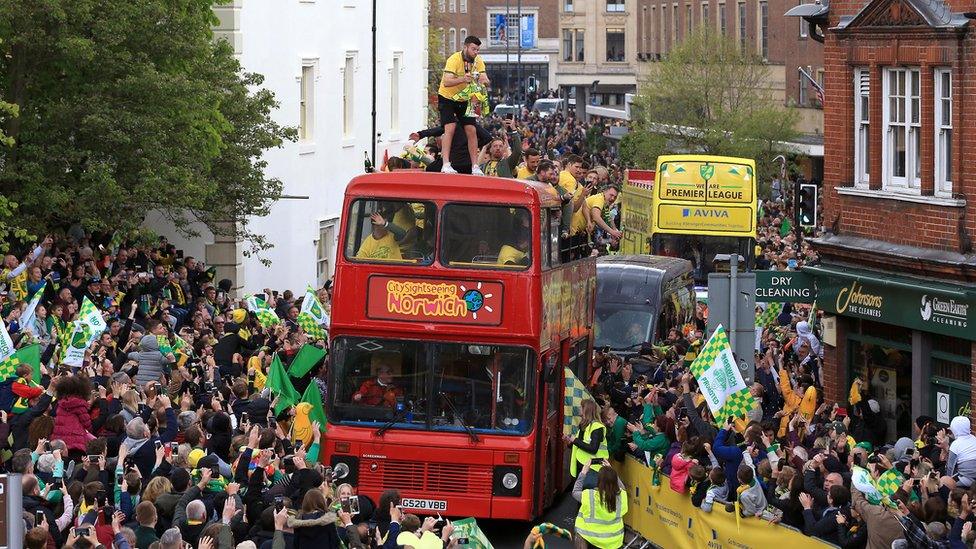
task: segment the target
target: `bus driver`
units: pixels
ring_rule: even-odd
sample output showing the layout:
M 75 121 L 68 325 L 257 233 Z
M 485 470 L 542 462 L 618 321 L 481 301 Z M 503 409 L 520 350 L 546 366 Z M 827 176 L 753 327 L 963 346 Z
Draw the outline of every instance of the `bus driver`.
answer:
M 386 406 L 392 408 L 396 407 L 396 402 L 399 397 L 403 397 L 404 393 L 403 389 L 395 386 L 393 383 L 393 374 L 392 369 L 389 365 L 381 364 L 377 369 L 377 378 L 366 380 L 352 396 L 352 401 L 372 406 Z

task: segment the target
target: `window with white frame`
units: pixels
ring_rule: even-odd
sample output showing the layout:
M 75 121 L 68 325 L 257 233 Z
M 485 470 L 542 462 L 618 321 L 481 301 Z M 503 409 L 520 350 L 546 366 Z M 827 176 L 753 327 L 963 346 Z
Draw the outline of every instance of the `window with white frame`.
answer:
M 573 12 L 574 10 L 573 0 L 564 0 L 563 7 L 565 12 Z
M 462 13 L 467 13 L 467 0 L 459 0 L 459 12 Z
M 390 128 L 392 134 L 399 130 L 399 84 L 402 60 L 402 54 L 398 53 L 393 56 L 390 78 Z
M 316 257 L 317 287 L 320 288 L 324 286 L 326 281 L 332 276 L 333 268 L 333 259 L 335 255 L 334 248 L 336 226 L 339 220 L 334 218 L 328 220 L 320 221 L 319 233 L 319 237 L 316 242 L 316 248 L 317 252 Z
M 457 30 L 454 28 L 449 28 L 449 39 L 448 44 L 449 42 L 450 51 L 455 52 L 453 51 L 458 51 L 457 42 Z
M 355 56 L 347 54 L 345 60 L 343 71 L 343 94 L 342 99 L 343 103 L 343 114 L 342 118 L 343 122 L 343 138 L 349 138 L 354 136 L 354 90 Z
M 707 29 L 710 21 L 710 7 L 708 2 L 701 2 L 701 22 L 703 26 Z
M 626 9 L 626 4 L 625 0 L 607 0 L 607 12 L 624 12 Z
M 438 0 L 438 11 L 442 13 L 446 12 L 446 0 Z
M 952 76 L 951 69 L 939 69 L 934 72 L 935 78 L 934 88 L 935 92 L 934 102 L 935 132 L 935 195 L 949 198 L 953 195 L 952 183 L 953 179 L 952 166 L 953 155 L 952 144 Z
M 808 90 L 809 84 L 804 76 L 801 74 L 798 80 L 798 90 L 797 105 L 801 107 L 806 107 L 808 102 Z
M 718 20 L 719 18 L 718 25 L 721 36 L 727 36 L 727 26 L 726 5 L 723 1 L 718 4 Z
M 456 12 L 456 0 L 449 0 L 448 3 L 448 10 L 451 14 L 452 13 Z
M 299 140 L 305 142 L 310 142 L 314 140 L 314 98 L 315 68 L 314 64 L 303 64 L 301 73 L 300 84 L 300 106 L 299 129 Z
M 884 125 L 883 162 L 884 169 L 882 183 L 883 187 L 916 192 L 920 191 L 920 125 L 919 70 L 915 68 L 890 68 L 884 71 L 883 89 L 884 93 L 883 114 Z
M 465 39 L 467 38 L 468 32 L 466 28 L 461 28 L 460 30 L 459 43 L 463 45 Z
M 857 68 L 854 72 L 854 119 L 855 123 L 854 134 L 854 164 L 855 168 L 854 183 L 855 187 L 868 188 L 870 164 L 869 155 L 870 150 L 869 145 L 870 141 L 869 136 L 870 74 L 868 68 Z
M 759 53 L 763 59 L 768 59 L 769 33 L 768 25 L 769 21 L 768 14 L 768 4 L 765 0 L 761 0 L 758 4 L 759 49 Z

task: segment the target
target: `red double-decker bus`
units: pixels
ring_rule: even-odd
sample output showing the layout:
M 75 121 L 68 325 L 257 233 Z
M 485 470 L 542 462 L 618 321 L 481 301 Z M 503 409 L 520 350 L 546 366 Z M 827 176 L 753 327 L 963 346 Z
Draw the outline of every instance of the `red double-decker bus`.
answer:
M 589 368 L 595 287 L 595 261 L 589 258 L 573 260 L 560 246 L 560 202 L 542 184 L 508 179 L 401 171 L 356 177 L 346 191 L 335 278 L 331 328 L 332 361 L 327 402 L 329 422 L 324 455 L 333 466 L 344 462 L 350 469 L 349 481 L 375 500 L 385 488 L 400 490 L 404 508 L 418 513 L 527 520 L 539 516 L 565 486 L 562 436 L 565 365 L 584 378 Z

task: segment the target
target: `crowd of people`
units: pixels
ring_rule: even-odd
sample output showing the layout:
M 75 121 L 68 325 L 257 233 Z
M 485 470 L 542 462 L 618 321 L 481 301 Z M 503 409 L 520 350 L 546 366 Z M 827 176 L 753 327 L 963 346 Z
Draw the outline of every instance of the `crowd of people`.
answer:
M 287 367 L 306 344 L 325 345 L 301 326 L 300 311 L 306 297 L 268 290 L 261 296 L 278 321 L 272 323 L 230 296 L 230 280 L 213 281 L 213 271 L 196 258 L 184 256 L 164 239 L 151 246 L 136 246 L 104 236 L 79 234 L 56 242 L 49 237 L 24 256 L 6 255 L 0 277 L 4 288 L 0 305 L 9 347 L 20 351 L 1 361 L 7 375 L 0 389 L 0 454 L 5 472 L 21 474 L 26 547 L 175 549 L 249 547 L 427 547 L 436 525 L 438 542 L 451 539 L 452 526 L 401 512 L 398 491 L 389 490 L 375 504 L 320 461 L 322 425 L 315 421 L 297 437 L 303 406 L 285 406 L 271 390 L 275 358 Z M 65 349 L 75 346 L 80 318 L 91 303 L 105 323 L 76 366 L 66 366 Z M 312 384 L 325 396 L 325 360 L 291 381 L 299 393 Z M 328 315 L 332 286 L 326 285 L 315 296 Z M 21 358 L 19 352 L 36 346 L 39 358 Z
M 878 402 L 862 379 L 854 380 L 846 404 L 824 400 L 820 375 L 823 346 L 816 334 L 816 311 L 786 309 L 760 333 L 755 380 L 749 391 L 757 405 L 742 417 L 714 418 L 689 367 L 704 343 L 701 327 L 693 323 L 673 328 L 665 341 L 656 346 L 645 344 L 637 355 L 627 359 L 597 352 L 591 387 L 593 401 L 583 402 L 576 438 L 566 440 L 573 445 L 574 473 L 583 465 L 604 460 L 608 466 L 629 456 L 649 465 L 666 489 L 687 495 L 693 505 L 708 513 L 718 505 L 744 518 L 780 523 L 844 548 L 970 548 L 976 539 L 973 529 L 976 500 L 976 446 L 968 416 L 955 417 L 947 426 L 926 415 L 915 418 L 911 434 L 890 432 Z M 599 478 L 584 467 L 577 480 L 577 488 L 617 479 L 611 468 L 597 465 Z

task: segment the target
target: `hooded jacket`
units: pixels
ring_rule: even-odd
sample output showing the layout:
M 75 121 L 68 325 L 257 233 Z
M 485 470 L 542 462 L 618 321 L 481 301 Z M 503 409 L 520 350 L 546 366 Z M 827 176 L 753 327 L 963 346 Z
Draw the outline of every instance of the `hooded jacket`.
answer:
M 128 359 L 135 360 L 138 364 L 138 371 L 134 378 L 134 382 L 140 386 L 144 386 L 147 382 L 154 381 L 158 381 L 165 369 L 166 364 L 163 356 L 159 349 L 158 338 L 154 335 L 146 335 L 141 338 L 139 345 L 139 351 L 128 353 Z
M 85 452 L 88 440 L 96 438 L 90 433 L 91 421 L 88 402 L 77 396 L 69 396 L 57 402 L 57 412 L 55 416 L 54 427 L 51 438 L 63 440 L 66 444 L 69 451 L 74 450 Z
M 215 454 L 225 462 L 231 462 L 229 455 L 232 436 L 231 420 L 227 414 L 221 412 L 213 415 L 209 422 L 208 428 L 208 432 L 211 436 L 207 443 L 207 448 L 211 453 Z
M 303 514 L 300 518 L 288 517 L 288 526 L 294 529 L 294 539 L 293 548 L 298 549 L 331 549 L 340 547 L 339 537 L 335 525 L 337 518 L 336 513 L 320 511 L 315 513 Z
M 971 423 L 969 418 L 965 416 L 957 416 L 950 422 L 950 429 L 956 439 L 950 444 L 946 472 L 950 476 L 958 473 L 961 486 L 970 486 L 976 478 L 976 437 L 971 432 Z

